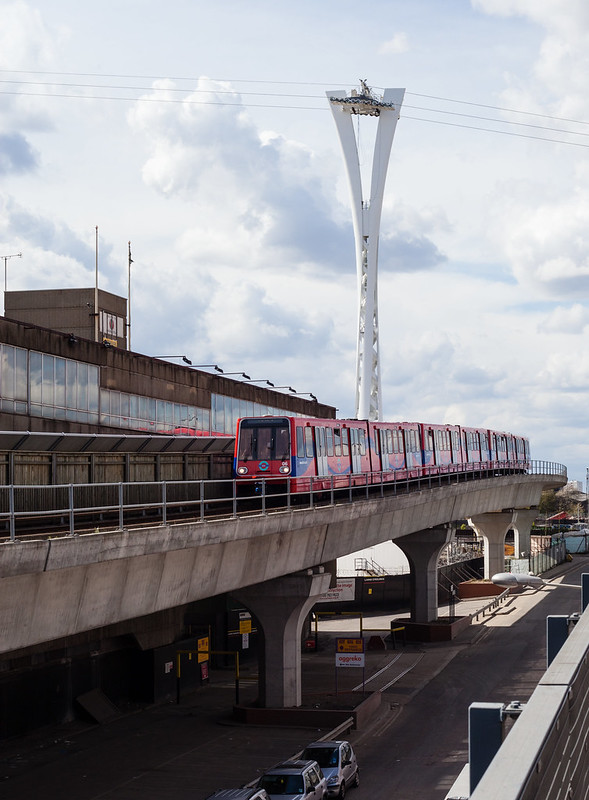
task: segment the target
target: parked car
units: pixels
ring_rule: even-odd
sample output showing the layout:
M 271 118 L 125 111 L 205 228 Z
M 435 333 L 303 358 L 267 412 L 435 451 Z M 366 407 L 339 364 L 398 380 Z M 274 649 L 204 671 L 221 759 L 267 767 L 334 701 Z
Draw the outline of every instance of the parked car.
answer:
M 294 760 L 281 763 L 266 772 L 259 780 L 258 787 L 266 790 L 271 800 L 300 800 L 302 796 L 307 800 L 326 800 L 328 796 L 327 782 L 320 767 L 315 760 L 305 759 L 307 760 Z
M 326 778 L 329 797 L 338 797 L 343 800 L 348 786 L 359 786 L 359 770 L 356 757 L 350 742 L 341 740 L 334 740 L 330 741 L 319 741 L 309 744 L 303 752 L 301 757 L 305 759 L 313 759 L 319 764 Z
M 207 800 L 270 800 L 265 790 L 256 786 L 257 787 L 251 788 L 223 789 L 218 790 L 207 798 Z

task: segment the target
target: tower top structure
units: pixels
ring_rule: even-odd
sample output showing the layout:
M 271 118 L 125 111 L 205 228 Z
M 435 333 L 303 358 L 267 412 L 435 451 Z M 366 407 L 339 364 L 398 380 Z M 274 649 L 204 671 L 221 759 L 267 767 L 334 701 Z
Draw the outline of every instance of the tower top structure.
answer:
M 381 376 L 380 372 L 377 285 L 378 244 L 385 184 L 392 142 L 404 96 L 405 89 L 385 89 L 382 95 L 376 94 L 368 85 L 366 80 L 360 80 L 359 89 L 352 89 L 349 94 L 341 90 L 326 91 L 337 129 L 344 156 L 352 201 L 359 302 L 356 381 L 356 418 L 379 420 L 381 408 Z M 352 120 L 353 115 L 379 117 L 373 155 L 370 194 L 365 199 L 363 192 L 357 141 Z

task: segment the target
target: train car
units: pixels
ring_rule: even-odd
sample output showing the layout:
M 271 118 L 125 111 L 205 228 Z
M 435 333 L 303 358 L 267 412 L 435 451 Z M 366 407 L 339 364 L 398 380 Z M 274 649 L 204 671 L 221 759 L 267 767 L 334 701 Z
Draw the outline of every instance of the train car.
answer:
M 371 468 L 374 473 L 382 473 L 382 481 L 404 480 L 422 475 L 423 453 L 421 441 L 421 429 L 419 423 L 403 423 L 369 422 L 369 438 L 371 454 Z M 374 482 L 380 482 L 381 478 L 379 474 Z
M 371 471 L 367 422 L 355 420 L 316 419 L 297 417 L 269 417 L 243 418 L 238 421 L 235 448 L 234 470 L 237 478 L 258 483 L 265 479 L 267 489 L 282 491 L 285 485 L 280 479 L 289 479 L 291 492 L 299 492 L 327 489 L 350 484 L 359 485 L 366 481 L 365 475 Z
M 461 445 L 461 433 L 460 426 L 428 424 L 420 424 L 423 458 L 424 474 L 436 474 L 460 471 L 463 460 L 463 451 Z
M 480 428 L 462 427 L 461 432 L 463 464 L 466 470 L 477 468 L 487 465 L 490 459 L 488 430 Z

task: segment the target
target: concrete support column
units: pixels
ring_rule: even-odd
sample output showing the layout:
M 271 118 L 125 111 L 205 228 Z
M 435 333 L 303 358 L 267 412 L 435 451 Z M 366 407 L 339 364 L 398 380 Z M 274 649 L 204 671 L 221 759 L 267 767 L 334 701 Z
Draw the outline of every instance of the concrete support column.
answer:
M 513 520 L 514 536 L 514 552 L 515 558 L 530 558 L 531 542 L 531 528 L 538 514 L 538 509 L 517 509 Z
M 437 566 L 440 553 L 443 548 L 451 539 L 455 529 L 450 526 L 441 526 L 423 530 L 395 539 L 394 543 L 404 552 L 409 562 L 411 570 L 411 601 L 410 608 L 412 622 L 426 623 L 438 619 L 438 573 Z
M 262 707 L 278 708 L 300 706 L 302 701 L 301 666 L 301 633 L 304 620 L 318 597 L 329 589 L 331 574 L 322 572 L 309 571 L 289 575 L 241 589 L 233 594 L 255 617 L 259 628 L 262 632 L 262 645 L 260 655 L 259 701 Z
M 512 527 L 515 514 L 514 510 L 507 512 L 494 512 L 478 515 L 468 519 L 468 523 L 484 541 L 484 578 L 489 579 L 492 575 L 505 571 L 505 537 L 508 530 Z

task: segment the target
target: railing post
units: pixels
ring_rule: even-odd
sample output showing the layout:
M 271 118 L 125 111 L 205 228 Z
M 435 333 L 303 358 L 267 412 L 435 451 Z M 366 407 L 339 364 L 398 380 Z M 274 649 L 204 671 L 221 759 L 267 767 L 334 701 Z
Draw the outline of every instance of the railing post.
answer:
M 119 482 L 118 487 L 118 492 L 119 514 L 119 527 L 121 531 L 124 529 L 124 499 L 123 484 Z
M 348 477 L 349 479 L 349 502 L 352 503 L 353 496 L 352 493 L 352 475 L 350 472 Z
M 330 503 L 333 507 L 334 503 L 334 477 L 332 474 L 330 477 Z
M 237 482 L 235 479 L 233 482 L 233 486 L 232 509 L 232 514 L 233 518 L 237 518 Z
M 266 512 L 266 482 L 264 478 L 262 478 L 262 513 L 265 514 Z
M 15 534 L 15 505 L 14 490 L 14 486 L 12 483 L 9 488 L 9 507 L 10 517 L 9 521 L 10 531 L 10 539 L 13 543 L 16 537 Z
M 162 487 L 161 497 L 162 507 L 162 523 L 163 525 L 167 524 L 167 507 L 166 503 L 167 499 L 167 486 L 166 481 L 163 481 L 161 485 Z
M 70 482 L 68 489 L 69 515 L 69 534 L 73 536 L 75 532 L 74 506 L 74 486 Z
M 204 520 L 204 484 L 203 480 L 199 480 L 199 507 L 200 505 L 199 511 L 200 521 Z M 234 480 L 233 484 L 234 490 L 234 496 L 235 494 L 235 489 L 236 483 Z
M 291 490 L 292 478 L 289 476 L 287 479 L 287 509 L 290 510 L 291 506 Z
M 313 483 L 313 477 L 310 477 L 310 493 L 309 506 L 312 510 L 314 508 L 314 504 Z

